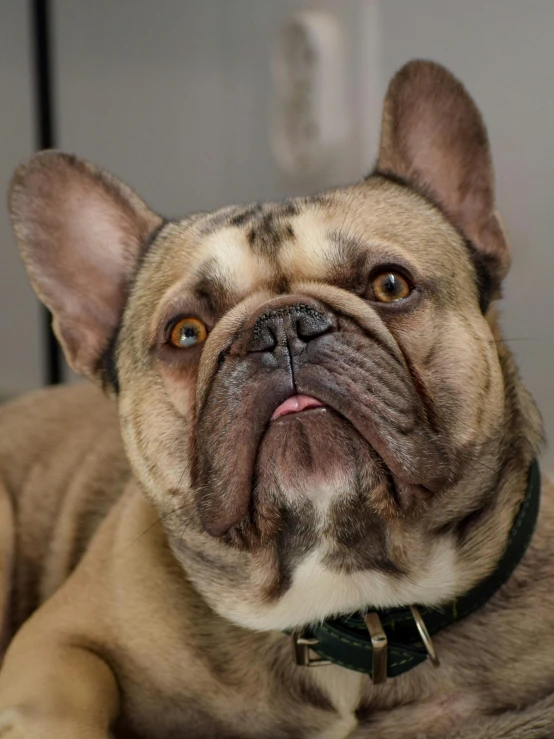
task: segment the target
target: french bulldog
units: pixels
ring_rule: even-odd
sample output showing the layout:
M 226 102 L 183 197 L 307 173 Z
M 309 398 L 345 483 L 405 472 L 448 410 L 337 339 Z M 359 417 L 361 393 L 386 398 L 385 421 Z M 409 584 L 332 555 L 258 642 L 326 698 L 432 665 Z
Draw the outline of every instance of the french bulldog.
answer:
M 378 161 L 371 175 L 351 186 L 277 203 L 240 205 L 166 221 L 114 176 L 72 155 L 47 150 L 30 158 L 14 174 L 9 197 L 13 226 L 30 281 L 47 308 L 70 366 L 93 383 L 38 391 L 0 408 L 0 480 L 3 643 L 6 650 L 0 675 L 0 739 L 344 739 L 501 739 L 554 737 L 554 490 L 543 479 L 541 513 L 533 533 L 530 473 L 542 443 L 541 418 L 500 335 L 495 303 L 511 261 L 506 236 L 495 208 L 493 171 L 487 134 L 480 113 L 461 83 L 435 62 L 413 61 L 396 73 L 385 97 Z M 339 637 L 339 652 L 328 654 L 316 634 L 356 618 L 368 669 L 340 657 L 355 639 Z M 394 614 L 411 608 L 416 637 L 398 647 L 408 657 L 393 662 Z M 436 614 L 447 614 L 441 628 L 428 627 Z M 470 611 L 455 612 L 469 598 Z

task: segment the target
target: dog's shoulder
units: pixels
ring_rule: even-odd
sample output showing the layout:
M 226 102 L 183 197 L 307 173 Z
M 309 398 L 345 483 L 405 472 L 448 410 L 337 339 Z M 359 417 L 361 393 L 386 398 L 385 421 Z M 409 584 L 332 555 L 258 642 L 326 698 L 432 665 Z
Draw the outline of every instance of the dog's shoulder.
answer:
M 93 436 L 97 430 L 117 428 L 116 406 L 97 388 L 87 383 L 79 383 L 74 385 L 44 388 L 15 399 L 0 406 L 0 473 L 12 489 L 18 488 L 31 467 L 40 460 L 50 455 L 59 447 L 58 453 L 62 453 L 66 441 L 77 433 Z
M 17 552 L 14 572 L 5 574 L 12 581 L 14 623 L 19 624 L 62 583 L 79 562 L 100 523 L 120 495 L 130 475 L 121 437 L 115 404 L 92 385 L 81 384 L 40 390 L 10 402 L 0 408 L 0 491 L 11 507 L 12 526 L 16 532 L 15 545 Z

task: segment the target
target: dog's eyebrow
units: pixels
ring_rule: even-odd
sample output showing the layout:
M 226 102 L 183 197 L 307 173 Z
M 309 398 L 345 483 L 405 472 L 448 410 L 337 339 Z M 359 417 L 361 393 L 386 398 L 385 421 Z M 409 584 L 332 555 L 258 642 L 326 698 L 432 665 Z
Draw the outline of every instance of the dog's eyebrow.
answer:
M 333 255 L 333 261 L 329 260 L 328 268 L 330 280 L 334 283 L 346 289 L 355 289 L 360 288 L 367 282 L 367 275 L 364 268 L 366 263 L 366 250 L 360 240 L 338 230 L 331 230 L 326 235 L 336 249 Z
M 205 305 L 209 312 L 216 316 L 221 315 L 229 305 L 233 295 L 228 282 L 222 274 L 217 270 L 217 263 L 215 259 L 211 259 L 206 261 L 199 271 L 197 281 L 193 289 L 195 297 Z

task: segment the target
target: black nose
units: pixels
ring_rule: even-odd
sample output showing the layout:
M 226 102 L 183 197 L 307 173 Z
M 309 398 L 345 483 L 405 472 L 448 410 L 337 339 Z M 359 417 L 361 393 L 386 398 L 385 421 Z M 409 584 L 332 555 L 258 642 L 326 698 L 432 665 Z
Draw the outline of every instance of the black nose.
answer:
M 290 349 L 294 350 L 314 339 L 333 330 L 335 326 L 335 321 L 332 314 L 322 312 L 311 306 L 303 304 L 296 304 L 269 310 L 260 315 L 252 329 L 252 337 L 248 348 L 250 352 L 273 351 L 276 347 L 288 345 Z

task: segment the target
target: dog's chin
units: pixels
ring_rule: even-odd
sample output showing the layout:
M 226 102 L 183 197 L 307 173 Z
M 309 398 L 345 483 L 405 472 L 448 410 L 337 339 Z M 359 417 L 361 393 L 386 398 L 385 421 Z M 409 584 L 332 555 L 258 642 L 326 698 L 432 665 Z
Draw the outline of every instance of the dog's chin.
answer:
M 363 476 L 366 482 L 378 471 L 373 452 L 367 443 L 344 417 L 329 407 L 323 405 L 273 418 L 261 441 L 256 468 L 257 490 L 271 491 L 271 496 L 291 508 L 300 507 L 309 500 L 318 511 L 326 510 L 338 501 L 359 491 Z

